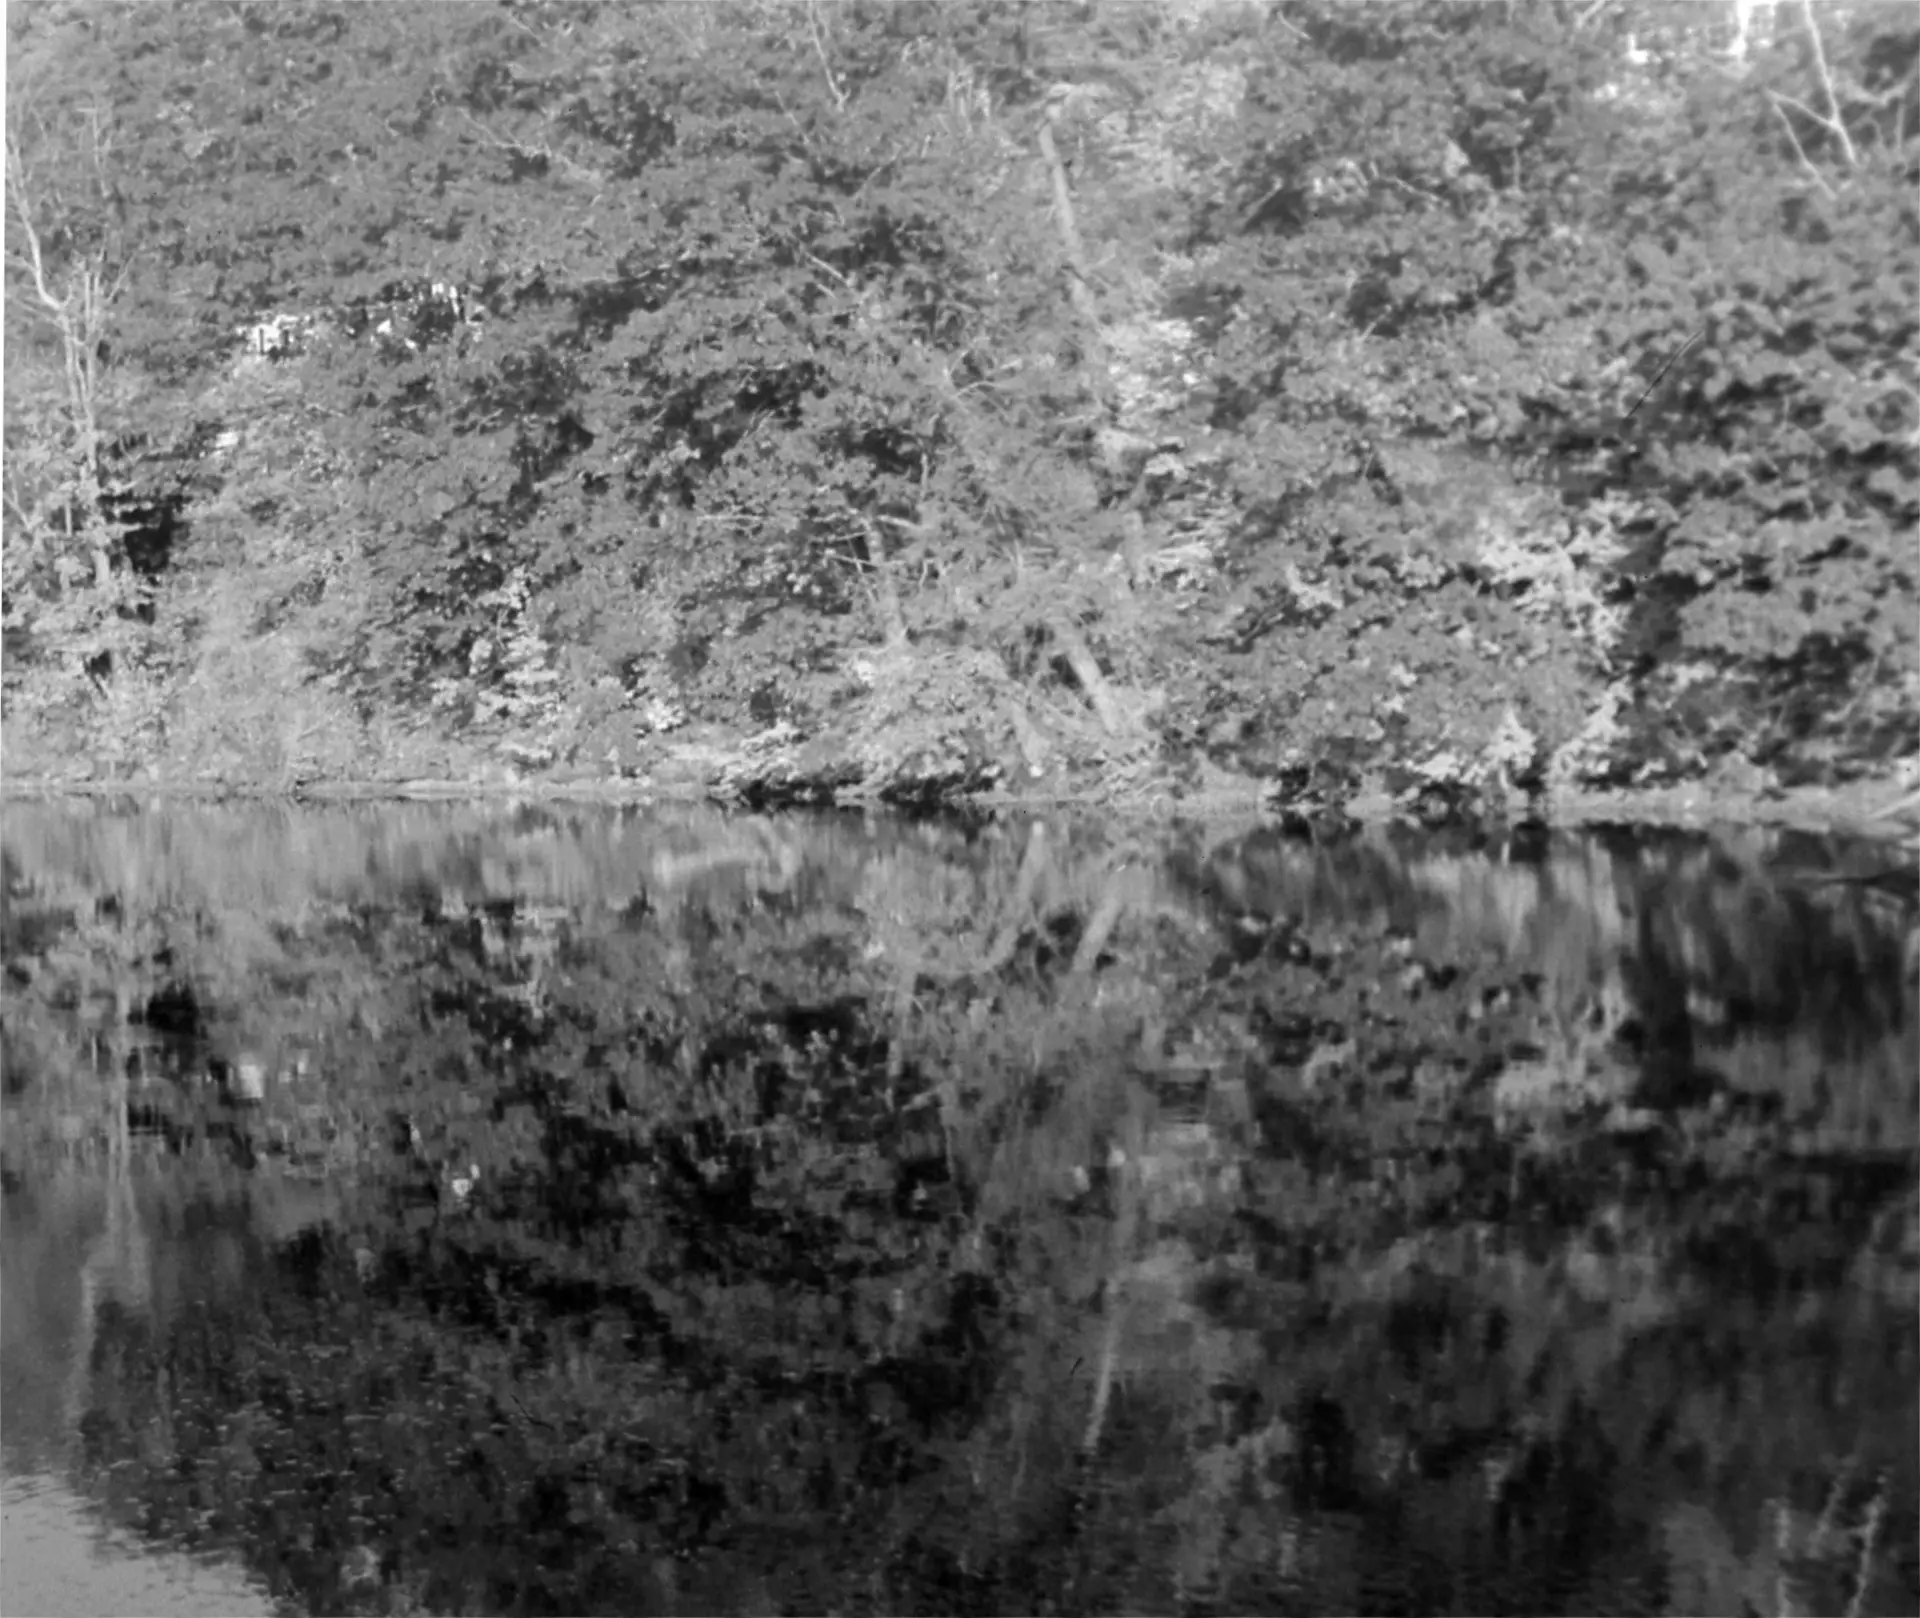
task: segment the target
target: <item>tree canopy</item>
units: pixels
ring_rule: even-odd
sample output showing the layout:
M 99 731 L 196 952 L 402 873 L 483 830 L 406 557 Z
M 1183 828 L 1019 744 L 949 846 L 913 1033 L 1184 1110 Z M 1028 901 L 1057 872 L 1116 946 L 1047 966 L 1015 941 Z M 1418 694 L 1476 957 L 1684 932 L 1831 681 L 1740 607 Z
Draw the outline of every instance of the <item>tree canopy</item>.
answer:
M 1787 778 L 1845 778 L 1920 748 L 1911 526 L 1920 502 L 1914 345 L 1919 30 L 1904 7 L 1274 3 L 621 5 L 41 4 L 10 18 L 7 675 L 10 716 L 30 739 L 95 734 L 116 757 L 342 771 L 408 724 L 548 765 L 612 773 L 685 725 L 820 733 L 863 706 L 911 708 L 907 735 L 1044 773 L 1058 761 L 1121 770 L 1196 747 L 1241 770 L 1347 789 L 1376 778 L 1656 780 L 1731 762 Z

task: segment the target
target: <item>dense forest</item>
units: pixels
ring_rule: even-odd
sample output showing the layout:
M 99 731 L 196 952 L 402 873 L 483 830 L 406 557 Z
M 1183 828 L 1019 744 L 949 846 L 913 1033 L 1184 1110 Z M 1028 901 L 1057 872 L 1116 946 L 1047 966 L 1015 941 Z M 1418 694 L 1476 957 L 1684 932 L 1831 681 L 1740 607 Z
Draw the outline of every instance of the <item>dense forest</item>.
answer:
M 299 787 L 376 780 L 682 783 L 770 802 L 851 792 L 928 802 L 974 791 L 1192 797 L 1235 785 L 1295 802 L 1376 799 L 1496 808 L 1518 796 L 1687 784 L 1726 794 L 1896 778 L 1920 752 L 1914 525 L 1919 506 L 1920 13 L 1898 4 L 1355 3 L 1351 0 L 643 5 L 37 4 L 8 11 L 4 740 L 10 776 Z

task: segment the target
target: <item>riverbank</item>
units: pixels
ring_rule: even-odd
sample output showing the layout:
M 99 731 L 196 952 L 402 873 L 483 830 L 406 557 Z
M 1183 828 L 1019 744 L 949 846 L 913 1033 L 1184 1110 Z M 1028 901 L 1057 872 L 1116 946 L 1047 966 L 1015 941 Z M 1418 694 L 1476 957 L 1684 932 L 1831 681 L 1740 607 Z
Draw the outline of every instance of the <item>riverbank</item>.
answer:
M 740 801 L 739 782 L 720 771 L 684 767 L 655 777 L 569 778 L 492 769 L 466 778 L 352 778 L 284 783 L 242 779 L 181 779 L 146 773 L 112 776 L 41 774 L 0 778 L 0 801 L 69 798 L 187 801 L 378 802 L 520 801 L 620 805 Z M 1637 789 L 1581 790 L 1540 794 L 1528 800 L 1512 820 L 1567 829 L 1613 824 L 1695 830 L 1753 825 L 1911 845 L 1920 822 L 1920 799 L 1910 772 L 1836 787 L 1750 788 L 1688 784 Z M 1103 792 L 1097 782 L 1076 790 L 1031 791 L 990 789 L 921 804 L 922 811 L 1098 812 L 1127 817 L 1286 819 L 1290 814 L 1360 825 L 1423 819 L 1418 802 L 1377 792 L 1356 795 L 1332 804 L 1288 804 L 1268 782 L 1213 771 L 1207 784 L 1173 784 L 1161 792 Z M 851 792 L 825 798 L 825 806 L 886 807 L 873 797 Z

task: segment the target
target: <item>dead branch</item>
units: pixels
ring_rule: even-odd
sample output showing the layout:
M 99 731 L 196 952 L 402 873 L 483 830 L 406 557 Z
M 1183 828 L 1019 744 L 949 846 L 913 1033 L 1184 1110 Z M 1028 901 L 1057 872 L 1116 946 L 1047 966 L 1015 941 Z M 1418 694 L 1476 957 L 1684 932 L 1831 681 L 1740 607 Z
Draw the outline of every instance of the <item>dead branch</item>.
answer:
M 1811 160 L 1801 144 L 1783 103 L 1791 104 L 1811 116 L 1815 116 L 1801 104 L 1774 92 L 1770 97 L 1770 103 L 1784 128 L 1798 163 L 1822 194 L 1830 198 L 1835 194 L 1832 187 Z
M 1775 92 L 1773 98 L 1777 111 L 1782 103 L 1795 108 L 1831 134 L 1838 144 L 1845 167 L 1851 170 L 1859 168 L 1859 154 L 1845 123 L 1824 48 L 1824 43 L 1813 9 L 1812 0 L 1800 0 L 1799 8 L 1804 29 L 1812 49 L 1813 63 L 1828 110 L 1824 116 L 1803 103 Z M 1799 152 L 1797 138 L 1794 144 Z
M 1069 269 L 1069 295 L 1085 333 L 1093 392 L 1104 414 L 1110 414 L 1112 381 L 1106 357 L 1105 338 L 1092 290 L 1090 269 L 1078 226 L 1066 173 L 1055 143 L 1052 126 L 1061 111 L 1057 100 L 1040 125 L 1037 143 L 1050 178 L 1059 230 Z
M 826 51 L 823 33 L 820 25 L 818 0 L 809 0 L 807 11 L 810 32 L 814 51 L 821 65 L 826 84 L 838 110 L 844 113 L 849 99 L 836 79 Z

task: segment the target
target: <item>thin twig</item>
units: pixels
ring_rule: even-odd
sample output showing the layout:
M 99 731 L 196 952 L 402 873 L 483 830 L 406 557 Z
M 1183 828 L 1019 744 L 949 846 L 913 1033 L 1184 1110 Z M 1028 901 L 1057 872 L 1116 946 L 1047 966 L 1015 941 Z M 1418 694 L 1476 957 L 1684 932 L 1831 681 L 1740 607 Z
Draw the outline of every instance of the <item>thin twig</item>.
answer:
M 1823 40 L 1813 11 L 1812 0 L 1801 0 L 1800 10 L 1813 50 L 1814 60 L 1821 85 L 1828 102 L 1830 117 L 1826 122 L 1839 141 L 1847 166 L 1851 169 L 1860 166 L 1857 151 L 1843 122 L 1824 50 Z
M 518 156 L 544 159 L 567 176 L 598 186 L 604 186 L 608 180 L 607 173 L 581 163 L 563 153 L 555 151 L 549 143 L 543 141 L 538 144 L 496 134 L 463 109 L 460 114 L 479 134 L 490 145 Z
M 808 7 L 808 17 L 813 47 L 822 67 L 827 86 L 835 102 L 837 111 L 845 112 L 848 99 L 836 79 L 826 52 L 819 20 L 819 9 L 818 0 L 810 0 Z
M 1685 343 L 1668 360 L 1648 385 L 1631 409 L 1621 418 L 1623 427 L 1654 392 L 1671 369 L 1700 339 L 1701 333 L 1694 333 L 1688 337 Z
M 1822 193 L 1830 199 L 1835 194 L 1831 186 L 1806 154 L 1788 117 L 1783 102 L 1799 107 L 1810 116 L 1817 116 L 1800 104 L 1775 92 L 1770 95 L 1770 103 L 1782 123 L 1799 163 Z
M 26 262 L 31 270 L 35 291 L 46 308 L 62 319 L 67 315 L 67 300 L 56 297 L 47 283 L 39 235 L 32 220 L 23 163 L 17 143 L 9 131 L 6 150 L 7 186 L 13 197 L 16 215 L 21 226 L 27 249 Z
M 852 291 L 852 284 L 844 274 L 806 247 L 796 243 L 802 256 L 843 286 Z

